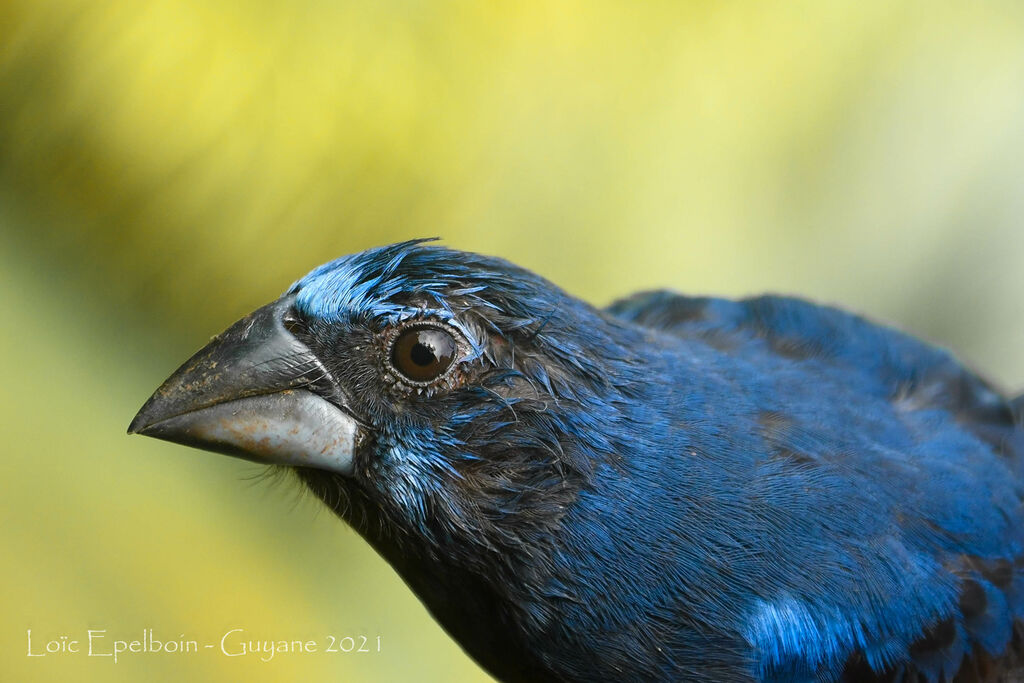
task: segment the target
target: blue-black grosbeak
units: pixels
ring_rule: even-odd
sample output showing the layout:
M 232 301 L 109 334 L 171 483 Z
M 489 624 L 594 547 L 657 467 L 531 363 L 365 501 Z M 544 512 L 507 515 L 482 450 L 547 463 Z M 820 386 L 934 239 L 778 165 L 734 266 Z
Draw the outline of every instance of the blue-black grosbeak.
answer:
M 280 298 L 230 327 L 173 374 L 139 412 L 129 431 L 288 467 L 393 566 L 447 631 L 487 670 L 504 680 L 910 681 L 1013 680 L 1024 604 L 1024 438 L 1021 404 L 1007 399 L 944 351 L 850 314 L 791 298 L 761 297 L 737 301 L 654 292 L 635 295 L 601 311 L 569 295 L 539 276 L 501 260 L 410 241 L 344 257 L 313 270 Z

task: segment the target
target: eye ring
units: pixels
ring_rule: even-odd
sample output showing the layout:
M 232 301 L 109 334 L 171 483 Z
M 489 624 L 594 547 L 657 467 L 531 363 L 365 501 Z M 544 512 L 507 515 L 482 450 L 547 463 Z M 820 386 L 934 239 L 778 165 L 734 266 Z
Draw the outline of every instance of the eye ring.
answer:
M 458 334 L 447 325 L 422 321 L 401 327 L 393 336 L 387 348 L 387 361 L 390 368 L 401 381 L 415 387 L 426 387 L 434 385 L 451 373 L 462 353 L 462 346 Z

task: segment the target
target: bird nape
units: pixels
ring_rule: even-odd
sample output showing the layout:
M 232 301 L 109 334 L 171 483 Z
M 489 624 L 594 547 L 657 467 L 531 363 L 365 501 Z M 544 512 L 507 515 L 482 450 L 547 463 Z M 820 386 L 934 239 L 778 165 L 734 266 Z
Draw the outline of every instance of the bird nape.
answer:
M 1024 412 L 944 351 L 850 314 L 791 298 L 768 296 L 735 301 L 650 291 L 598 310 L 505 260 L 442 248 L 418 239 L 347 256 L 312 270 L 278 299 L 231 326 L 177 370 L 144 405 L 128 431 L 294 469 L 300 479 L 385 558 L 467 653 L 501 680 L 908 681 L 1018 680 L 1024 598 Z

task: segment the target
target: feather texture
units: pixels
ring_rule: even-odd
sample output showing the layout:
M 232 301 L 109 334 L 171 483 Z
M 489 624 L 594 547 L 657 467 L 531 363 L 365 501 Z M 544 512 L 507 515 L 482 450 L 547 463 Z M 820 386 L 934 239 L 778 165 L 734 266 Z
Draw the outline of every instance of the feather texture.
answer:
M 376 437 L 357 456 L 354 478 L 300 469 L 302 479 L 375 546 L 466 650 L 499 678 L 539 680 L 633 679 L 797 682 L 855 680 L 1000 680 L 1016 663 L 1016 623 L 1024 614 L 1024 551 L 1021 400 L 1010 402 L 945 351 L 842 311 L 791 298 L 769 296 L 737 301 L 650 291 L 597 310 L 535 275 L 501 260 L 411 241 L 348 256 L 318 268 L 291 287 L 302 322 L 300 338 L 315 351 Z M 443 382 L 411 391 L 388 365 L 386 338 L 397 328 L 424 319 L 450 326 L 470 350 Z

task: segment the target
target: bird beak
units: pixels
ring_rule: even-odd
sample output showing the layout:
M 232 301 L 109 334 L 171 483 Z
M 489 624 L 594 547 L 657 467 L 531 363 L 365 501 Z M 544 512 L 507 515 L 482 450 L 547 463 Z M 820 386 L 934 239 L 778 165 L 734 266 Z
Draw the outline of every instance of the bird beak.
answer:
M 311 351 L 285 327 L 295 296 L 285 296 L 238 321 L 188 360 L 156 390 L 132 421 L 127 431 L 263 463 L 317 468 L 348 475 L 353 471 L 353 453 L 362 433 L 359 423 L 344 410 L 345 404 L 325 367 Z

